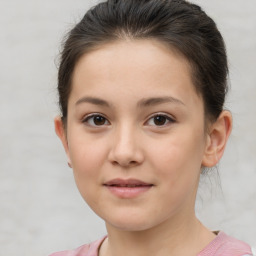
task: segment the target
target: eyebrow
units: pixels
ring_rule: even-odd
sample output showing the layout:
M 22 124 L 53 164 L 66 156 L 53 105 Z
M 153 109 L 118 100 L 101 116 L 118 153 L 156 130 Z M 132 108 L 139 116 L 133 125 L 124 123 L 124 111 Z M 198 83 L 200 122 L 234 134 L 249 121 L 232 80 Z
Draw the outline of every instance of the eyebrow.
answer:
M 176 98 L 168 96 L 163 96 L 165 97 L 156 97 L 141 99 L 137 104 L 138 107 L 140 108 L 150 106 L 154 106 L 159 104 L 168 103 L 173 103 L 183 105 L 185 106 L 185 104 L 180 100 Z M 76 105 L 78 105 L 82 103 L 90 103 L 95 105 L 107 107 L 111 107 L 111 104 L 104 100 L 99 98 L 93 97 L 83 97 L 76 102 Z
M 76 102 L 76 105 L 78 105 L 82 103 L 90 103 L 96 105 L 108 107 L 110 107 L 110 104 L 106 101 L 102 99 L 94 97 L 84 97 L 80 99 Z
M 151 98 L 143 99 L 138 102 L 138 106 L 141 107 L 152 106 L 165 103 L 173 103 L 183 105 L 185 106 L 185 104 L 180 100 L 176 98 L 168 96 L 163 96 L 165 97 L 155 97 Z

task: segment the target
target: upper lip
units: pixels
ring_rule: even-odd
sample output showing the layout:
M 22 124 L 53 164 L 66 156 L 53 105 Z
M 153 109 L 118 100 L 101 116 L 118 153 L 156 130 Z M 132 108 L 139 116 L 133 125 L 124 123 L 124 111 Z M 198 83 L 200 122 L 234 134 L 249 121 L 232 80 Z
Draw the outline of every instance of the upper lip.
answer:
M 114 185 L 119 186 L 151 186 L 154 184 L 147 183 L 137 179 L 126 179 L 116 178 L 118 179 L 113 179 L 108 181 L 104 183 L 104 185 L 109 186 L 116 186 Z

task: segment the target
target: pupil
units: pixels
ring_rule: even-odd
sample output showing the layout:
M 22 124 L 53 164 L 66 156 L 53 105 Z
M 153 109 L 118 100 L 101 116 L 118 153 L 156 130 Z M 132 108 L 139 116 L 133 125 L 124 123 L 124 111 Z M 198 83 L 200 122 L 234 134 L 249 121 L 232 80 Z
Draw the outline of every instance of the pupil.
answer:
M 156 116 L 154 119 L 155 126 L 156 125 L 164 125 L 166 121 L 166 117 L 162 116 Z
M 105 121 L 105 118 L 101 116 L 95 116 L 94 119 L 94 123 L 97 125 L 104 125 Z

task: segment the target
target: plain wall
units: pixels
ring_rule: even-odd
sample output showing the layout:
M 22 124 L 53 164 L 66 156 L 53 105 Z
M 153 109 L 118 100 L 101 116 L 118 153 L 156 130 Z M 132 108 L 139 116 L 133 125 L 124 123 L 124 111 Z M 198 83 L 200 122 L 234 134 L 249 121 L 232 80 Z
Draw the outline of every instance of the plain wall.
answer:
M 88 7 L 98 2 L 81 0 L 72 1 L 62 0 L 13 0 L 5 1 L 1 0 L 0 5 L 0 144 L 0 249 L 1 255 L 15 256 L 19 255 L 34 256 L 43 256 L 55 251 L 74 248 L 105 235 L 104 223 L 89 209 L 80 196 L 73 180 L 72 170 L 68 168 L 64 151 L 54 132 L 53 119 L 58 113 L 56 86 L 57 69 L 56 65 L 62 37 L 82 16 Z M 194 3 L 201 4 L 208 14 L 214 18 L 225 39 L 229 56 L 231 92 L 228 97 L 226 107 L 232 111 L 234 120 L 234 128 L 225 154 L 218 168 L 222 186 L 221 190 L 214 172 L 203 178 L 199 190 L 197 213 L 204 223 L 214 230 L 223 230 L 227 233 L 250 243 L 256 247 L 256 99 L 256 0 L 198 0 Z

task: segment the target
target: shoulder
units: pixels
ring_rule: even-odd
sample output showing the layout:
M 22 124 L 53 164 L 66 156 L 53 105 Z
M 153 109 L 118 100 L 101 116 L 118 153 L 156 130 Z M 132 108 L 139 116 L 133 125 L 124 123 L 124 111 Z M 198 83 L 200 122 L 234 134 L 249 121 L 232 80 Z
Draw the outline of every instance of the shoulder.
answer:
M 253 256 L 252 250 L 250 246 L 245 242 L 237 239 L 233 237 L 227 235 L 223 232 L 222 231 L 223 240 L 222 251 L 225 252 L 229 252 L 233 254 L 231 255 L 248 255 Z
M 81 246 L 76 249 L 72 250 L 64 251 L 57 252 L 50 255 L 48 256 L 98 256 L 98 250 L 103 241 L 105 240 L 106 236 L 89 244 L 86 244 Z
M 232 237 L 228 235 L 223 232 L 219 232 L 219 233 L 213 241 L 202 251 L 201 252 L 198 256 L 208 256 L 212 255 L 217 256 L 224 256 L 222 255 L 229 256 L 241 256 L 246 255 L 251 256 L 255 255 L 252 252 L 251 247 L 246 243 L 242 241 Z

